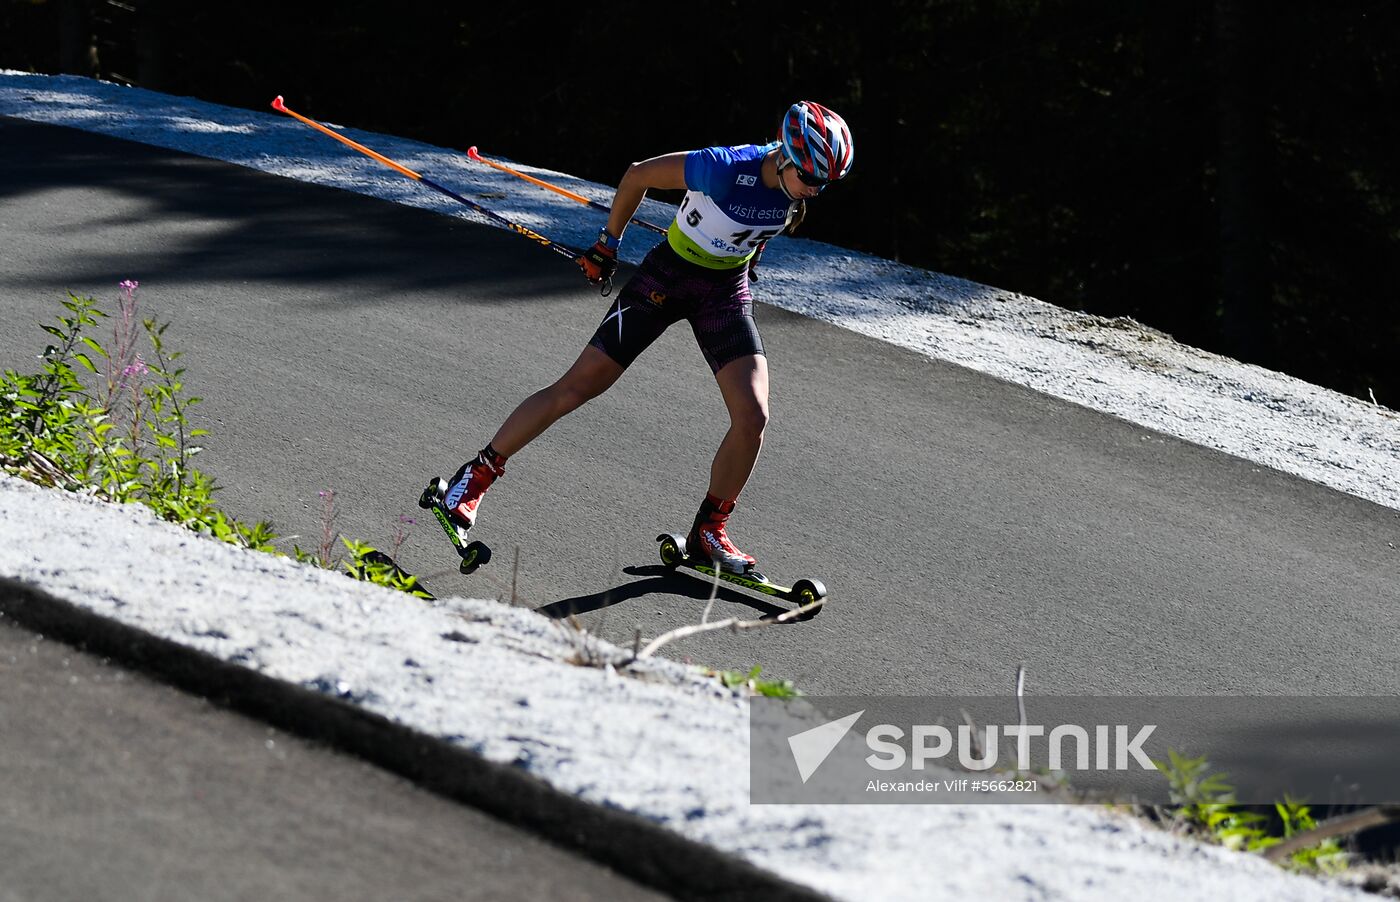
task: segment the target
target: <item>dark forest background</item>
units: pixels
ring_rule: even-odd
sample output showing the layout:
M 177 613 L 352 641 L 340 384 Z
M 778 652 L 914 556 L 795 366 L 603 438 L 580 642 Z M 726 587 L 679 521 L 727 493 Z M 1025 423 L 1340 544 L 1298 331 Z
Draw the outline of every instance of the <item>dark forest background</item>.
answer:
M 179 2 L 163 0 L 0 0 L 0 66 L 49 73 L 78 73 L 262 111 L 279 92 L 294 109 L 316 118 L 515 159 L 614 184 L 629 162 L 666 151 L 771 139 L 783 110 L 796 99 L 814 99 L 842 112 L 856 135 L 853 175 L 814 204 L 802 234 L 1107 316 L 1129 315 L 1189 343 L 1400 408 L 1399 221 L 1400 4 L 1392 2 L 1267 3 L 1262 0 L 963 0 L 831 2 L 782 5 L 728 0 L 681 4 L 620 0 L 582 5 L 397 2 Z

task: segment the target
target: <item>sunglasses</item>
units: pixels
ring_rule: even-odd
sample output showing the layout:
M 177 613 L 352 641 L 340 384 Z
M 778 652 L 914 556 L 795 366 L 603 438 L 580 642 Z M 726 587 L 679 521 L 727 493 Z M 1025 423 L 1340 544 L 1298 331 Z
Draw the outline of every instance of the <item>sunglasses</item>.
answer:
M 829 181 L 808 173 L 794 164 L 791 167 L 795 172 L 798 179 L 806 186 L 824 190 L 830 183 Z

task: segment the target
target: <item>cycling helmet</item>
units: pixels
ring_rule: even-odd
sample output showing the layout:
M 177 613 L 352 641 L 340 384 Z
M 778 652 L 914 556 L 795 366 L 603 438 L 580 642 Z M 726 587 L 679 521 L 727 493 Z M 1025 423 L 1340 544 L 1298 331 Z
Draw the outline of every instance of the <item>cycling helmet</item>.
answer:
M 848 126 L 840 116 L 818 103 L 807 101 L 800 101 L 790 107 L 783 120 L 779 136 L 787 162 L 797 167 L 808 183 L 836 181 L 848 175 L 853 159 L 853 140 Z

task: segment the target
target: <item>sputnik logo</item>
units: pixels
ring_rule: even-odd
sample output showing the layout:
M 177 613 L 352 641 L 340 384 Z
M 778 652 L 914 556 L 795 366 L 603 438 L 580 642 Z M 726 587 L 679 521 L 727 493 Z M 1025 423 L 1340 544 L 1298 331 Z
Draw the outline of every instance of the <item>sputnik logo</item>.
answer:
M 852 714 L 789 737 L 788 742 L 803 783 L 805 784 L 864 713 L 863 709 Z

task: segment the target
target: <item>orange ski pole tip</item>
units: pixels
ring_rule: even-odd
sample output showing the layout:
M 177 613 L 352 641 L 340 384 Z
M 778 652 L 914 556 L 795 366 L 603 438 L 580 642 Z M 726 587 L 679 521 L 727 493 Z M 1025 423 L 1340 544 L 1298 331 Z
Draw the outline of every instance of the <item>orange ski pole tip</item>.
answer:
M 481 159 L 478 149 L 475 145 L 472 146 L 467 149 L 467 154 L 473 161 L 480 161 Z
M 284 112 L 286 111 L 283 95 L 277 95 L 272 102 L 271 106 L 275 110 Z

